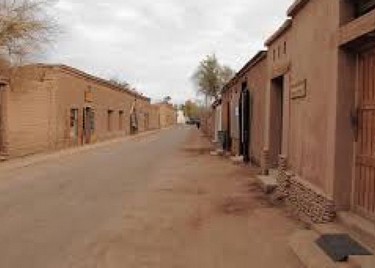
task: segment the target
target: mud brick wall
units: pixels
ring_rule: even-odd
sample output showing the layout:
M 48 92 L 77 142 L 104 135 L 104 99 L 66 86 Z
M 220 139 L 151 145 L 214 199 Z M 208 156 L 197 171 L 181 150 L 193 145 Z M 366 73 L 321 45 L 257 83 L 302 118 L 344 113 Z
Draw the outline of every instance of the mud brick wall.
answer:
M 315 190 L 308 186 L 290 172 L 287 169 L 287 160 L 285 156 L 280 156 L 277 180 L 278 184 L 278 192 L 285 200 L 287 205 L 293 208 L 297 213 L 301 213 L 309 218 L 314 223 L 325 223 L 332 222 L 335 218 L 336 215 L 334 202 Z

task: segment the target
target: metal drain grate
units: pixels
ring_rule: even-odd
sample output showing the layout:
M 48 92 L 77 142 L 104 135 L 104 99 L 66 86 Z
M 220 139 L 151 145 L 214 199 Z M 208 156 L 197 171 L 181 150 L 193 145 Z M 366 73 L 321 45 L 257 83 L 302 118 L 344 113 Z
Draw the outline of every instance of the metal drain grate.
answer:
M 335 262 L 343 262 L 347 261 L 349 256 L 372 255 L 372 253 L 370 252 L 356 241 L 346 234 L 327 234 L 321 236 L 316 242 L 319 247 Z

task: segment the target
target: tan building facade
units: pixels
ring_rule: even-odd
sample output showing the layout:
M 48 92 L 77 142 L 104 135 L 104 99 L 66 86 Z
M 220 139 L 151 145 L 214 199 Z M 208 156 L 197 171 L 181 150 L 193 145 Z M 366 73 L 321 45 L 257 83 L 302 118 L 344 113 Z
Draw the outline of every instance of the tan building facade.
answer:
M 226 130 L 229 138 L 229 150 L 235 155 L 243 155 L 246 161 L 251 161 L 256 164 L 260 165 L 261 157 L 264 145 L 265 117 L 265 97 L 267 81 L 267 51 L 261 51 L 250 60 L 223 89 L 221 103 L 222 125 L 223 130 Z
M 62 65 L 43 65 L 39 64 L 21 67 L 13 70 L 7 79 L 2 78 L 0 86 L 1 115 L 0 120 L 1 137 L 0 141 L 1 155 L 9 157 L 14 157 L 98 142 L 131 134 L 131 112 L 135 113 L 137 132 L 141 132 L 159 127 L 157 117 L 149 99 L 133 91 L 118 87 L 105 80 L 92 76 L 73 68 Z
M 165 128 L 173 126 L 177 124 L 177 110 L 172 104 L 166 103 L 158 103 L 160 104 L 156 104 L 159 108 L 159 122 L 160 128 Z
M 348 210 L 353 211 L 367 218 L 375 220 L 375 147 L 374 143 L 375 111 L 374 105 L 375 95 L 375 70 L 372 63 L 375 58 L 375 25 L 373 21 L 375 14 L 375 1 L 353 1 L 297 0 L 288 11 L 289 20 L 266 42 L 269 50 L 265 146 L 264 158 L 265 168 L 279 167 L 278 180 L 281 189 L 289 203 L 308 216 L 315 222 L 327 222 L 334 218 L 337 211 Z

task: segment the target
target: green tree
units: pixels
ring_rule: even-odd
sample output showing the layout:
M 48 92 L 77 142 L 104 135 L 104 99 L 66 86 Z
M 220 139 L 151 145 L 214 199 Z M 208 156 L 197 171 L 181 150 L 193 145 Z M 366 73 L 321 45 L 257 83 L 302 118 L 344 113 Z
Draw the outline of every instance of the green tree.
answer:
M 224 86 L 231 79 L 232 79 L 235 73 L 230 67 L 220 64 L 215 55 L 209 55 L 203 60 L 200 63 L 192 78 L 196 86 L 198 93 L 203 94 L 206 98 L 206 105 L 209 98 L 217 98 L 221 90 Z
M 201 113 L 202 107 L 201 107 L 196 103 L 190 100 L 189 100 L 185 102 L 185 105 L 183 105 L 184 110 L 183 108 L 184 114 L 185 116 L 192 119 L 199 118 Z

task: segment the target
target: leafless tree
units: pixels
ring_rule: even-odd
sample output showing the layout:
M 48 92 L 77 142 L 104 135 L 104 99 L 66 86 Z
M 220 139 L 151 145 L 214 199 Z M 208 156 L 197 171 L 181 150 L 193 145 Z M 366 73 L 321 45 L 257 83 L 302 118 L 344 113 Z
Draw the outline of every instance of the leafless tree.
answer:
M 57 31 L 57 25 L 52 18 L 47 15 L 46 9 L 51 0 L 0 0 L 0 47 L 1 51 L 11 57 L 23 58 L 27 55 L 37 51 L 44 45 L 50 42 Z
M 116 86 L 126 89 L 130 89 L 131 87 L 129 83 L 125 81 L 115 77 L 109 80 L 109 82 Z

